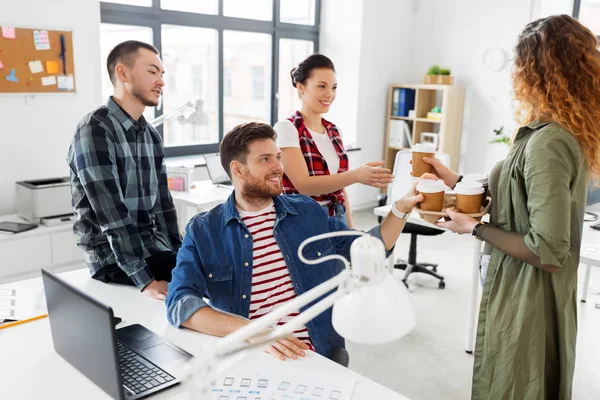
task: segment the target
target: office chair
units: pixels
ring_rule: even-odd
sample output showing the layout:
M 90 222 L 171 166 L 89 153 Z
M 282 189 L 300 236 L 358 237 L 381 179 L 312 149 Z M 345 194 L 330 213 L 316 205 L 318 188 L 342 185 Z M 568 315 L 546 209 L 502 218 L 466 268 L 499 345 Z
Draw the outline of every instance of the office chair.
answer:
M 401 234 L 411 234 L 408 258 L 406 262 L 395 263 L 394 268 L 401 269 L 406 271 L 402 281 L 408 287 L 407 278 L 413 273 L 418 272 L 427 274 L 439 279 L 438 288 L 445 289 L 444 277 L 436 273 L 438 264 L 421 262 L 417 262 L 417 241 L 418 235 L 431 236 L 442 234 L 444 230 L 418 224 L 407 221 Z M 409 189 L 415 180 L 410 173 L 412 167 L 409 163 L 412 156 L 411 150 L 400 150 L 396 155 L 394 166 L 394 181 L 388 186 L 387 195 L 379 197 L 379 205 L 392 204 L 396 200 L 402 197 Z M 450 161 L 450 157 L 445 153 L 437 152 L 436 157 L 445 165 L 449 165 Z M 379 217 L 380 223 L 383 217 Z

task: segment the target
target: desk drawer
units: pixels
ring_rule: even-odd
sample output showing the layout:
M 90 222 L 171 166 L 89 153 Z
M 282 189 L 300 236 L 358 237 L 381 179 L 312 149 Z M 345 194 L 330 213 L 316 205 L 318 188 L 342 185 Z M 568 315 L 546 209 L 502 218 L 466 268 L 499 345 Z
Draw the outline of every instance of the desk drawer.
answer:
M 67 231 L 65 232 L 60 232 L 51 234 L 52 264 L 54 266 L 68 264 L 84 260 L 83 251 L 77 247 L 75 237 L 71 231 Z
M 52 261 L 50 236 L 45 235 L 24 239 L 0 243 L 0 278 L 22 275 L 32 271 L 39 272 L 40 268 L 44 266 L 50 266 Z

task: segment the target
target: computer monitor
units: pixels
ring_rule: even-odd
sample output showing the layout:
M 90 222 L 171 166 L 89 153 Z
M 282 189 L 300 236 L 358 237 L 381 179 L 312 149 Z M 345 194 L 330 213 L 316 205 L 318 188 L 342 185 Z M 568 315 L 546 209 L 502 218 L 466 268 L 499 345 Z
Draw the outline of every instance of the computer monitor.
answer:
M 219 152 L 215 154 L 207 154 L 204 156 L 205 158 L 207 170 L 209 177 L 213 184 L 218 185 L 231 185 L 231 181 L 228 176 L 225 170 L 222 166 L 220 157 Z
M 600 185 L 594 185 L 591 181 L 588 187 L 586 206 L 592 206 L 597 204 L 600 203 Z
M 586 204 L 586 209 L 584 221 L 597 221 L 600 217 L 600 185 L 594 185 L 591 179 L 588 188 Z

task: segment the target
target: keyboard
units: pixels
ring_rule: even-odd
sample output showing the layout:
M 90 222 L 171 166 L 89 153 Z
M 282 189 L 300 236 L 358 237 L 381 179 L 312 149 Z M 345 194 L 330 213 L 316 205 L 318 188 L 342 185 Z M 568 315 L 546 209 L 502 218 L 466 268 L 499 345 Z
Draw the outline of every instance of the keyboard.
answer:
M 120 362 L 121 374 L 126 393 L 130 396 L 136 395 L 152 389 L 163 384 L 174 380 L 175 378 L 129 349 L 117 341 Z

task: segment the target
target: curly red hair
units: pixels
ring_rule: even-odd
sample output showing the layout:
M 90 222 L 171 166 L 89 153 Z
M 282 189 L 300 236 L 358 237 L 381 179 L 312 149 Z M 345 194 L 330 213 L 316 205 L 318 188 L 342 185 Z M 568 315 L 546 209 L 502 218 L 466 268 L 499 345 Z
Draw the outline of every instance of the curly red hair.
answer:
M 576 137 L 581 145 L 588 163 L 590 175 L 596 179 L 600 178 L 600 53 L 598 49 L 598 41 L 594 34 L 575 19 L 567 15 L 555 15 L 529 23 L 519 37 L 515 49 L 513 84 L 515 98 L 518 102 L 516 118 L 520 124 L 525 125 L 535 120 L 549 120 L 557 123 Z

